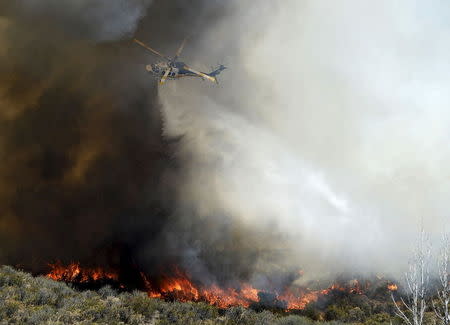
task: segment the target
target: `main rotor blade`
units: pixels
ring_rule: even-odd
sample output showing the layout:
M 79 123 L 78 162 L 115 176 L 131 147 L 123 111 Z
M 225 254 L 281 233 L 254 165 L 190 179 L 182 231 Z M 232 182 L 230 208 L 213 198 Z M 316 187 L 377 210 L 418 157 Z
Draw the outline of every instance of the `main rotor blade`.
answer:
M 178 58 L 181 54 L 181 53 L 183 50 L 187 41 L 188 37 L 186 37 L 183 41 L 176 53 L 176 54 L 173 60 L 179 59 Z
M 170 61 L 170 59 L 159 52 L 153 49 L 142 42 L 136 39 L 132 40 L 135 42 L 146 49 L 159 56 L 165 59 Z
M 172 69 L 173 68 L 168 68 L 165 72 L 165 73 L 161 79 L 160 81 L 160 85 L 164 84 L 168 76 Z
M 185 65 L 183 68 L 199 76 L 212 82 L 216 82 L 216 78 L 206 74 L 202 72 L 197 71 Z

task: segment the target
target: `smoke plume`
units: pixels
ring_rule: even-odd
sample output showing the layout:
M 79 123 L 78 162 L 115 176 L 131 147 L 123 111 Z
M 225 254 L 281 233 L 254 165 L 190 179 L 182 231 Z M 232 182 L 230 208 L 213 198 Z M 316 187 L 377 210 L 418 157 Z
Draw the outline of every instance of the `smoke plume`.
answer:
M 261 236 L 278 234 L 283 240 L 285 256 L 304 268 L 330 272 L 399 272 L 406 261 L 421 221 L 433 237 L 449 220 L 445 195 L 450 189 L 444 178 L 450 171 L 446 163 L 450 153 L 446 151 L 449 97 L 446 90 L 450 84 L 448 58 L 448 9 L 442 2 L 420 3 L 382 1 L 375 4 L 357 1 L 334 4 L 323 1 L 289 1 L 278 4 L 238 1 L 230 3 L 228 13 L 207 31 L 190 58 L 200 65 L 214 57 L 223 60 L 232 68 L 223 74 L 219 88 L 187 81 L 171 84 L 159 91 L 164 105 L 167 134 L 183 134 L 187 140 L 184 148 L 191 156 L 190 175 L 184 184 L 183 199 L 194 204 L 199 215 L 229 215 L 259 232 Z
M 202 34 L 198 24 L 190 24 L 195 14 L 205 15 L 205 25 L 210 24 L 221 5 L 199 1 L 186 8 L 182 1 L 169 4 L 163 1 L 153 2 L 97 1 L 95 5 L 85 2 L 22 1 L 11 4 L 2 4 L 0 28 L 0 106 L 0 150 L 3 161 L 0 171 L 0 263 L 17 265 L 41 273 L 49 263 L 79 261 L 85 265 L 93 264 L 119 268 L 136 268 L 150 275 L 157 275 L 170 269 L 175 265 L 189 272 L 193 278 L 206 282 L 230 282 L 251 277 L 261 251 L 256 242 L 260 239 L 248 228 L 243 228 L 225 215 L 206 215 L 195 213 L 194 204 L 181 206 L 179 190 L 190 167 L 184 148 L 186 144 L 182 134 L 172 136 L 163 134 L 164 124 L 156 83 L 145 71 L 145 64 L 154 59 L 132 43 L 130 37 L 135 35 L 164 51 L 174 51 L 186 34 Z M 177 22 L 168 27 L 167 20 Z
M 136 265 L 152 275 L 176 263 L 198 280 L 225 282 L 248 280 L 259 286 L 282 284 L 283 276 L 301 268 L 325 273 L 356 272 L 393 272 L 398 270 L 415 232 L 421 217 L 428 231 L 435 232 L 448 220 L 446 195 L 450 189 L 444 178 L 449 174 L 447 142 L 449 68 L 448 61 L 448 11 L 441 2 L 422 3 L 379 1 L 377 5 L 351 0 L 336 5 L 323 1 L 287 1 L 280 3 L 245 1 L 193 1 L 187 6 L 184 1 L 51 1 L 19 1 L 0 5 L 0 155 L 0 263 L 16 264 L 37 271 L 54 260 Z M 144 65 L 157 59 L 130 42 L 136 36 L 170 57 L 186 36 L 191 36 L 181 58 L 198 70 L 209 71 L 210 66 L 223 63 L 230 67 L 219 76 L 220 86 L 190 79 L 167 82 L 162 88 L 145 72 Z

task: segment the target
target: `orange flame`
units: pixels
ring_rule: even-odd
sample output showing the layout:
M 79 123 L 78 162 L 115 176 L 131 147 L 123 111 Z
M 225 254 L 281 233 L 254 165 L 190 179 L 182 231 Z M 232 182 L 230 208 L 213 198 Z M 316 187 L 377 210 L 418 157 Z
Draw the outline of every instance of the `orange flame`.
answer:
M 194 285 L 186 275 L 178 271 L 176 277 L 170 277 L 164 278 L 158 288 L 152 287 L 149 280 L 141 273 L 147 288 L 149 297 L 158 298 L 169 298 L 184 302 L 189 301 L 205 301 L 220 308 L 227 308 L 233 306 L 239 306 L 248 307 L 253 303 L 258 303 L 260 299 L 258 294 L 262 291 L 255 288 L 249 284 L 241 284 L 239 288 L 222 288 L 214 284 L 208 287 L 198 286 Z M 317 301 L 320 297 L 327 294 L 332 290 L 339 290 L 346 291 L 350 293 L 359 293 L 359 289 L 339 287 L 334 285 L 328 289 L 322 290 L 315 290 L 296 288 L 288 288 L 280 295 L 276 296 L 277 300 L 287 303 L 287 310 L 297 310 L 304 309 L 309 303 Z
M 301 293 L 294 294 L 294 293 L 291 289 L 287 289 L 283 294 L 278 297 L 279 300 L 286 301 L 288 310 L 300 310 L 305 308 L 309 303 L 317 301 L 319 297 L 325 295 L 329 293 L 329 289 L 314 291 L 309 291 Z
M 388 284 L 387 287 L 388 290 L 391 291 L 396 291 L 398 290 L 398 286 L 395 284 Z
M 59 262 L 52 264 L 48 264 L 51 270 L 46 276 L 54 280 L 58 281 L 75 282 L 82 283 L 93 282 L 101 280 L 109 280 L 118 281 L 118 274 L 112 272 L 108 272 L 98 267 L 94 268 L 80 267 L 79 263 L 72 263 L 67 266 L 64 266 Z
M 247 284 L 243 284 L 239 289 L 231 288 L 224 289 L 214 284 L 207 288 L 194 285 L 190 279 L 184 274 L 178 271 L 176 277 L 165 277 L 161 282 L 157 289 L 153 288 L 150 282 L 145 275 L 146 274 L 140 273 L 143 279 L 147 289 L 148 296 L 154 298 L 169 298 L 184 302 L 189 301 L 205 301 L 220 308 L 226 308 L 232 306 L 241 306 L 248 307 L 250 304 L 259 300 L 258 295 L 258 290 Z

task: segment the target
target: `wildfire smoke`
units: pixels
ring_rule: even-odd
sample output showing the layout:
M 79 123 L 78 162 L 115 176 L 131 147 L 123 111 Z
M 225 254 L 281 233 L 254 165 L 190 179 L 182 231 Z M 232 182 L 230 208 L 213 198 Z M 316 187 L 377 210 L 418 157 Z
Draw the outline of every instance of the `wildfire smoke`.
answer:
M 286 1 L 281 5 L 255 6 L 254 1 L 196 1 L 124 0 L 97 1 L 95 6 L 84 0 L 3 1 L 0 7 L 0 153 L 3 159 L 0 169 L 0 264 L 20 265 L 37 273 L 51 260 L 94 262 L 103 268 L 82 267 L 79 263 L 54 266 L 48 277 L 71 282 L 121 281 L 121 271 L 138 266 L 137 276 L 151 296 L 167 299 L 206 301 L 219 306 L 248 305 L 261 300 L 267 290 L 291 308 L 299 308 L 327 293 L 294 286 L 288 274 L 302 265 L 309 274 L 332 278 L 342 272 L 384 272 L 398 268 L 412 228 L 404 230 L 421 210 L 424 215 L 446 215 L 446 186 L 442 187 L 441 177 L 447 170 L 448 152 L 434 149 L 447 144 L 447 100 L 433 90 L 447 89 L 448 80 L 445 36 L 440 51 L 424 52 L 410 51 L 433 37 L 405 37 L 401 31 L 417 28 L 432 36 L 442 29 L 439 24 L 417 23 L 408 4 L 394 6 L 387 0 L 365 20 L 367 9 L 354 0 L 332 10 L 317 1 Z M 186 34 L 194 35 L 183 55 L 193 66 L 214 64 L 216 59 L 226 61 L 231 73 L 224 74 L 220 89 L 182 79 L 159 89 L 144 70 L 150 56 L 130 43 L 134 36 L 167 53 L 175 51 Z M 291 53 L 290 73 L 279 67 L 279 53 Z M 158 272 L 174 263 L 187 272 Z M 408 11 L 411 19 L 396 20 L 397 10 Z M 403 53 L 417 53 L 415 60 L 404 60 Z M 363 290 L 357 284 L 349 286 L 356 295 Z M 338 284 L 322 290 L 342 290 Z M 411 82 L 410 71 L 416 71 L 415 82 Z M 334 23 L 323 24 L 324 14 Z M 434 196 L 426 191 L 430 189 L 440 189 Z M 393 242 L 402 244 L 392 253 Z M 419 105 L 411 112 L 411 102 Z M 426 222 L 436 228 L 439 222 Z

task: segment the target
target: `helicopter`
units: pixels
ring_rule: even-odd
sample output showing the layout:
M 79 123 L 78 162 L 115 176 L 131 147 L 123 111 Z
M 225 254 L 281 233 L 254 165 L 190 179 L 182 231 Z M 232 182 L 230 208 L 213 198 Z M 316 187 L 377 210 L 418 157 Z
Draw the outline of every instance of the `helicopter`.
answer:
M 153 49 L 138 39 L 134 39 L 133 41 L 164 60 L 156 63 L 146 65 L 146 70 L 160 78 L 159 82 L 161 85 L 165 83 L 167 79 L 177 79 L 183 77 L 199 77 L 204 80 L 208 80 L 212 82 L 218 83 L 216 76 L 220 74 L 220 73 L 227 68 L 222 64 L 212 71 L 208 73 L 198 71 L 190 67 L 183 62 L 177 60 L 186 44 L 187 38 L 185 38 L 173 58 L 168 57 Z

